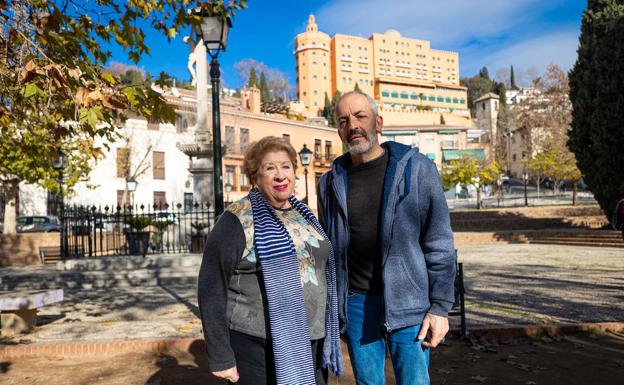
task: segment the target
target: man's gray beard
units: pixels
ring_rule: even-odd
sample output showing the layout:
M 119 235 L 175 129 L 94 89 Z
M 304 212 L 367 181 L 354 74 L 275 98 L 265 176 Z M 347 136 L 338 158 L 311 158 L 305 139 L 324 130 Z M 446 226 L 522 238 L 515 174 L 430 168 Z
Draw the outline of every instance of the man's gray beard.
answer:
M 372 150 L 372 149 L 378 142 L 376 133 L 372 133 L 374 134 L 369 137 L 369 135 L 366 136 L 367 140 L 362 143 L 358 144 L 354 144 L 348 143 L 349 152 L 354 155 L 360 155 L 365 154 Z

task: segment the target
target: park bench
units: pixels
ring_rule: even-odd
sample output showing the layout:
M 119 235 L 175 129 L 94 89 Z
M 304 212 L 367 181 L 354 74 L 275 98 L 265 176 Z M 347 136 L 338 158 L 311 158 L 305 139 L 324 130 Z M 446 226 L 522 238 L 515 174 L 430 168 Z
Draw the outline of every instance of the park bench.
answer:
M 59 302 L 63 300 L 63 289 L 53 289 L 51 290 L 16 291 L 0 293 L 0 329 L 3 335 L 12 335 L 27 332 L 33 329 L 37 323 L 37 310 L 42 307 L 51 304 Z
M 40 246 L 39 249 L 39 253 L 41 264 L 54 264 L 61 260 L 60 246 Z M 71 247 L 69 251 L 74 255 L 84 255 L 84 247 L 81 245 L 76 245 Z
M 457 262 L 457 251 L 455 251 L 456 275 L 454 285 L 454 303 L 452 308 L 450 312 L 449 311 L 449 316 L 459 316 L 460 318 L 461 336 L 467 337 L 468 333 L 467 329 L 465 313 L 465 292 L 463 270 L 463 263 Z
M 53 264 L 61 259 L 61 254 L 59 246 L 40 246 L 39 249 L 39 253 L 41 264 Z

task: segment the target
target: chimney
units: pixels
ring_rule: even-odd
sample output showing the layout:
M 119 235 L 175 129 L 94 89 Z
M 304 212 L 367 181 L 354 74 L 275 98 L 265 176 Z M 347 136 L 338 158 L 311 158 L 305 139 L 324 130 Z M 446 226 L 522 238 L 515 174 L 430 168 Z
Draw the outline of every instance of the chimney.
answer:
M 249 93 L 249 109 L 251 113 L 256 114 L 260 114 L 261 110 L 261 100 L 260 93 L 259 89 L 255 87 L 255 85 L 250 88 Z

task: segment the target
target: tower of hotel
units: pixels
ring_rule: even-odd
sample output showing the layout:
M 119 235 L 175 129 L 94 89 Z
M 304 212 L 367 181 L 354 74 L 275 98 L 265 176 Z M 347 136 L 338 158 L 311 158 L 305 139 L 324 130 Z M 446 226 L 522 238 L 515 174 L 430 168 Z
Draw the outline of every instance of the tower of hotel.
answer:
M 326 93 L 330 99 L 338 91 L 343 93 L 354 89 L 356 83 L 362 91 L 374 97 L 382 111 L 390 112 L 395 124 L 399 124 L 406 118 L 412 121 L 421 120 L 422 116 L 442 113 L 469 119 L 466 88 L 459 84 L 459 57 L 457 52 L 441 50 L 431 48 L 429 41 L 403 37 L 395 30 L 389 30 L 382 34 L 374 33 L 368 38 L 339 34 L 330 37 L 324 33 L 319 31 L 314 16 L 310 15 L 305 32 L 296 36 L 294 54 L 296 59 L 297 99 L 304 102 L 309 115 L 315 115 L 323 108 Z M 432 119 L 426 118 L 429 125 Z M 413 113 L 422 111 L 422 114 Z

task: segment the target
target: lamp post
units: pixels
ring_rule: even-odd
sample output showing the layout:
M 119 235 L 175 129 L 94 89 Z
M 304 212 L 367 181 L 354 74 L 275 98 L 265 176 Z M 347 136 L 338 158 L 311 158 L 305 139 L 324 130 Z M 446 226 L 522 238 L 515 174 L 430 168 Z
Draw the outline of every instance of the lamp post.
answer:
M 53 168 L 58 172 L 59 196 L 59 210 L 58 210 L 60 222 L 61 229 L 60 234 L 60 251 L 61 259 L 66 258 L 66 243 L 65 238 L 66 230 L 65 232 L 64 209 L 63 180 L 63 174 L 64 170 L 67 166 L 67 160 L 66 156 L 63 151 L 59 147 L 58 152 L 58 157 L 52 160 L 52 164 Z
M 225 51 L 229 29 L 232 25 L 230 18 L 221 18 L 217 16 L 211 15 L 200 8 L 195 11 L 195 15 L 200 16 L 202 20 L 200 24 L 194 24 L 196 34 L 201 37 L 211 58 L 210 66 L 210 70 L 212 93 L 212 117 L 213 165 L 214 171 L 213 176 L 215 207 L 215 218 L 223 213 L 224 208 L 223 197 L 221 151 L 220 112 L 219 94 L 220 74 L 219 64 L 217 58 L 221 51 Z
M 300 161 L 304 169 L 305 187 L 306 195 L 305 193 L 304 203 L 308 204 L 308 170 L 307 166 L 310 164 L 312 157 L 312 151 L 307 148 L 306 144 L 304 144 L 302 149 L 299 152 Z
M 528 200 L 527 187 L 529 176 L 527 172 L 525 170 L 522 175 L 523 182 L 524 186 L 524 194 L 525 206 L 528 206 Z
M 138 183 L 134 177 L 131 177 L 126 180 L 126 188 L 127 190 L 130 194 L 130 206 L 133 207 L 134 203 L 134 193 L 136 190 Z

